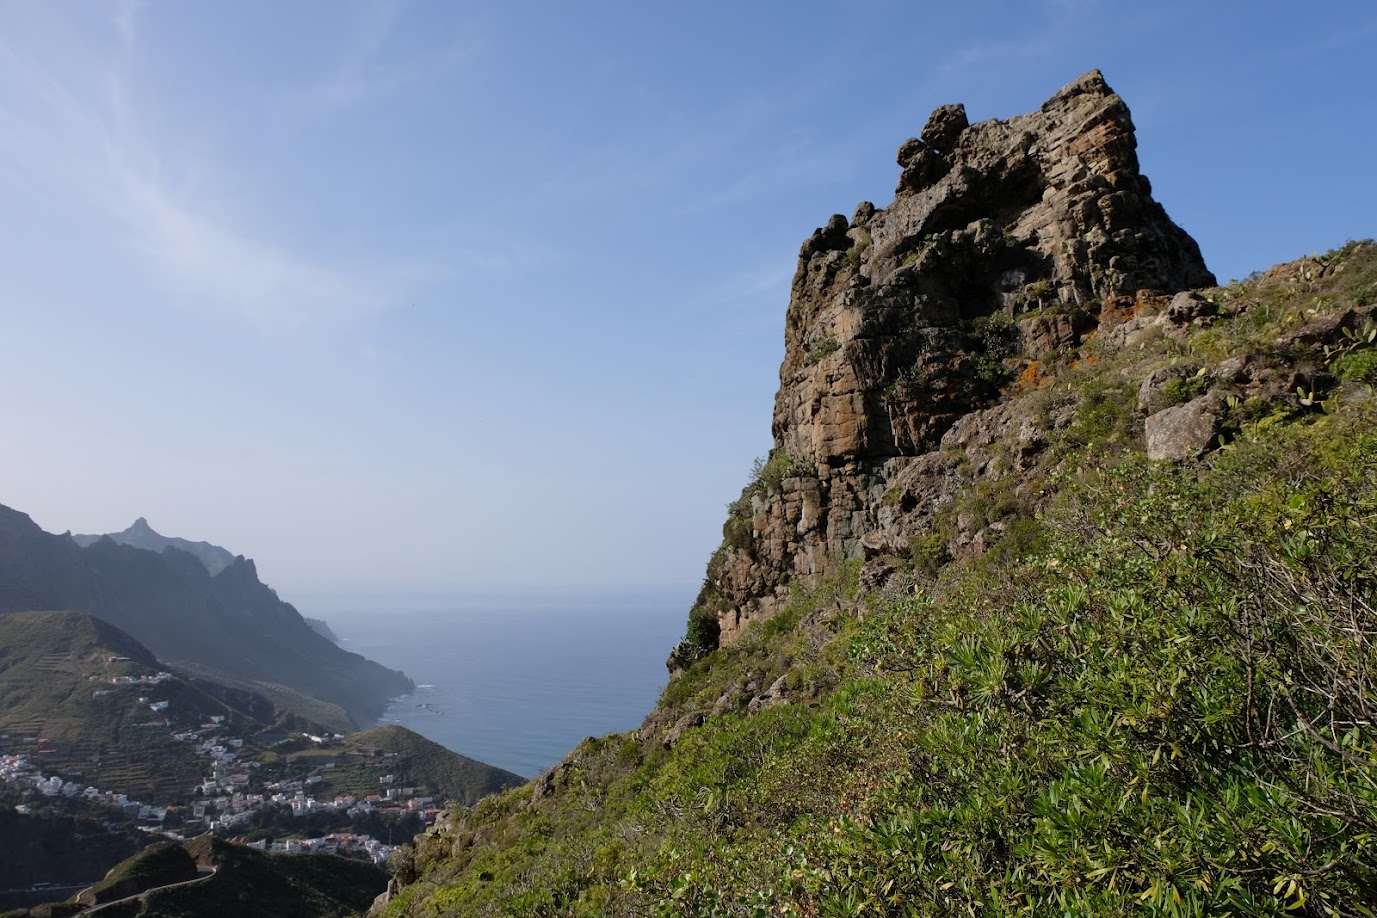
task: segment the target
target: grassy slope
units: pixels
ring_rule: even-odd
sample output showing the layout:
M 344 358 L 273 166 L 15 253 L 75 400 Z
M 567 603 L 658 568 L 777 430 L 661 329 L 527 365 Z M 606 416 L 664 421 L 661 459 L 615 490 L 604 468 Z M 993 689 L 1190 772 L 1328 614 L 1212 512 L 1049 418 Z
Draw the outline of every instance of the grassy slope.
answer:
M 394 725 L 387 725 L 347 737 L 346 746 L 351 754 L 365 756 L 371 761 L 390 752 L 392 756 L 383 760 L 387 771 L 397 776 L 397 783 L 427 788 L 429 795 L 471 806 L 482 797 L 524 783 L 525 779 L 520 776 L 455 753 L 407 729 Z M 376 778 L 355 790 L 346 787 L 346 775 L 332 775 L 330 780 L 348 792 L 376 793 L 378 785 Z
M 297 739 L 281 748 L 293 750 L 282 754 L 283 764 L 271 770 L 273 777 L 300 777 L 315 775 L 324 779 L 311 790 L 315 796 L 329 799 L 337 794 L 352 794 L 360 797 L 385 793 L 389 787 L 413 787 L 421 794 L 470 806 L 482 797 L 523 783 L 525 778 L 455 753 L 401 726 L 387 725 L 320 745 Z M 396 779 L 387 785 L 381 784 L 379 778 L 391 774 Z
M 182 803 L 210 770 L 208 760 L 195 754 L 191 744 L 172 739 L 171 732 L 198 726 L 212 716 L 224 716 L 229 734 L 246 739 L 245 757 L 263 754 L 255 736 L 319 732 L 322 728 L 246 691 L 178 677 L 158 685 L 111 685 L 110 677 L 151 675 L 165 668 L 140 644 L 114 626 L 79 612 L 37 612 L 0 615 L 0 738 L 0 750 L 27 754 L 46 771 L 154 803 Z M 137 700 L 141 697 L 171 703 L 161 716 Z M 165 716 L 172 726 L 157 724 Z
M 110 676 L 154 674 L 158 664 L 146 650 L 116 628 L 81 613 L 43 612 L 0 615 L 0 734 L 8 737 L 0 742 L 6 752 L 27 752 L 51 770 L 82 774 L 86 782 L 144 797 L 160 794 L 174 800 L 182 797 L 207 769 L 187 745 L 171 739 L 166 728 L 144 726 L 156 717 L 137 697 L 195 696 L 183 682 L 154 687 L 109 685 Z M 37 755 L 39 744 L 29 738 L 49 739 L 52 754 Z M 116 656 L 129 656 L 129 661 L 112 660 Z
M 233 686 L 259 694 L 276 705 L 296 713 L 303 719 L 335 732 L 347 733 L 357 728 L 346 710 L 338 705 L 314 697 L 280 683 L 237 679 L 223 670 L 184 663 L 178 668 L 204 679 L 228 686 Z
M 1163 338 L 1121 353 L 1092 345 L 1023 397 L 1075 409 L 1037 480 L 973 485 L 957 503 L 1004 516 L 1006 539 L 979 560 L 945 564 L 916 549 L 908 589 L 856 597 L 856 565 L 837 564 L 835 578 L 673 681 L 662 698 L 659 723 L 705 709 L 741 685 L 789 674 L 791 704 L 706 718 L 669 749 L 630 733 L 585 742 L 547 779 L 481 802 L 422 839 L 398 875 L 415 882 L 387 908 L 387 915 L 1329 914 L 1370 916 L 1377 907 L 1377 672 L 1374 558 L 1377 541 L 1377 349 L 1346 339 L 1342 354 L 1279 347 L 1276 336 L 1317 316 L 1377 300 L 1377 249 L 1360 245 L 1212 294 L 1224 316 L 1183 343 Z M 1227 402 L 1225 446 L 1192 463 L 1147 463 L 1135 403 L 1140 381 L 1155 367 L 1247 354 L 1283 369 L 1310 362 L 1321 387 L 1308 407 L 1295 398 Z M 1183 383 L 1166 395 L 1180 401 L 1195 394 Z

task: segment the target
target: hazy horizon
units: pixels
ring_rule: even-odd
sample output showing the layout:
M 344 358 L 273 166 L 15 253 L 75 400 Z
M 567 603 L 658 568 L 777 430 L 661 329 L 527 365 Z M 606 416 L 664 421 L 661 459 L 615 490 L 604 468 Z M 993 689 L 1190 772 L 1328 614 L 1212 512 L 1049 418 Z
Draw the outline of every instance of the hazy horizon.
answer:
M 923 8 L 897 2 L 746 7 L 389 2 L 36 4 L 0 0 L 0 259 L 8 320 L 0 345 L 9 447 L 0 459 L 1 500 L 52 532 L 118 532 L 142 515 L 161 534 L 214 543 L 255 559 L 262 577 L 289 601 L 311 590 L 431 591 L 696 586 L 755 457 L 767 452 L 790 280 L 800 243 L 832 214 L 890 202 L 899 171 L 893 154 L 939 104 L 964 102 L 972 121 L 1020 115 L 1094 67 L 1132 108 L 1143 171 L 1172 218 L 1195 237 L 1220 282 L 1377 232 L 1377 192 L 1367 161 L 1375 144 L 1366 49 L 1377 35 L 1377 11 L 1326 1 L 1298 16 L 1289 4 L 1167 2 L 1143 7 L 1088 0 Z

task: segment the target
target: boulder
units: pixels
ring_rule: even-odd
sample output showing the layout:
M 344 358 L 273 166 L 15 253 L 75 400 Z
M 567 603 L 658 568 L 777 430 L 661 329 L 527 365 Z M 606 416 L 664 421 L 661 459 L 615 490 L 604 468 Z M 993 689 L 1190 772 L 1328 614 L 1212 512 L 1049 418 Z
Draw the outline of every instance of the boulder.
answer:
M 752 713 L 756 713 L 764 709 L 788 702 L 788 690 L 787 675 L 782 675 L 774 681 L 766 692 L 752 699 L 748 706 L 748 710 Z
M 1344 339 L 1343 330 L 1354 330 L 1358 324 L 1358 314 L 1351 308 L 1342 311 L 1321 316 L 1278 338 L 1277 343 L 1283 345 L 1310 347 L 1338 344 Z
M 1036 355 L 1060 351 L 1074 346 L 1078 339 L 1077 329 L 1070 317 L 1062 314 L 1045 314 L 1017 321 L 1015 325 L 1020 350 L 1025 354 Z
M 1178 293 L 1171 300 L 1166 311 L 1167 321 L 1176 326 L 1182 326 L 1190 324 L 1203 324 L 1218 314 L 1217 305 L 1196 291 L 1183 291 Z
M 1163 409 L 1147 418 L 1145 424 L 1147 456 L 1153 460 L 1173 460 L 1194 458 L 1204 451 L 1213 441 L 1218 433 L 1220 418 L 1208 409 L 1208 400 L 1200 398 L 1183 405 Z
M 923 143 L 940 151 L 949 151 L 955 146 L 962 133 L 969 125 L 964 103 L 942 105 L 933 111 L 921 133 L 920 138 Z
M 682 715 L 666 733 L 662 740 L 662 744 L 665 749 L 670 749 L 677 743 L 688 730 L 702 725 L 705 721 L 705 717 L 700 711 Z

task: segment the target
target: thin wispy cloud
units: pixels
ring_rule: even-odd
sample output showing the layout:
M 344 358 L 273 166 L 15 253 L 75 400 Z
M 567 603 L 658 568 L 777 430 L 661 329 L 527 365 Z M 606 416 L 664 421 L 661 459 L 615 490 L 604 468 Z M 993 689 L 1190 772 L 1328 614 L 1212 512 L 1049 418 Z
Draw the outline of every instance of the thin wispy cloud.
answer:
M 396 2 L 384 2 L 362 6 L 343 42 L 338 64 L 317 82 L 288 92 L 288 102 L 325 114 L 332 114 L 352 106 L 379 101 L 415 85 L 429 83 L 447 75 L 471 59 L 480 41 L 472 36 L 435 52 L 399 61 L 386 54 L 388 42 L 397 26 L 402 6 Z
M 90 67 L 78 72 L 47 65 L 53 50 L 0 44 L 0 114 L 0 154 L 15 184 L 46 189 L 46 194 L 84 216 L 89 226 L 106 226 L 106 245 L 123 251 L 170 306 L 244 324 L 266 336 L 294 335 L 325 323 L 349 322 L 409 302 L 417 287 L 441 274 L 439 266 L 407 258 L 358 264 L 324 258 L 274 236 L 271 211 L 244 205 L 238 186 L 244 179 L 207 162 L 187 157 L 143 129 L 138 97 L 120 67 L 121 50 L 111 47 L 65 47 L 54 59 L 87 59 Z M 115 19 L 120 49 L 134 40 L 139 5 L 130 2 Z M 233 214 L 217 202 L 237 198 Z
M 696 196 L 682 205 L 677 212 L 685 215 L 726 208 L 800 184 L 833 179 L 847 164 L 849 157 L 829 147 L 796 143 L 785 146 L 762 158 L 763 162 L 757 167 L 736 176 L 714 191 Z
M 822 145 L 795 143 L 779 147 L 777 129 L 792 113 L 812 103 L 825 84 L 808 80 L 798 84 L 773 86 L 737 97 L 717 109 L 703 112 L 676 112 L 673 105 L 644 88 L 633 90 L 645 118 L 628 118 L 625 131 L 592 146 L 580 157 L 570 157 L 532 189 L 537 197 L 590 198 L 644 191 L 677 193 L 681 200 L 674 205 L 676 213 L 695 213 L 753 198 L 803 178 L 822 177 L 835 169 L 837 162 Z M 704 195 L 697 185 L 716 181 L 723 171 L 737 173 Z M 759 147 L 767 142 L 776 148 L 773 156 L 760 156 Z M 764 164 L 754 169 L 748 164 L 763 160 Z M 740 172 L 743 162 L 749 171 Z
M 123 46 L 127 49 L 132 49 L 136 42 L 138 21 L 141 12 L 145 5 L 144 0 L 117 0 L 112 13 L 112 18 L 121 39 Z
M 218 222 L 175 200 L 155 178 L 125 170 L 118 174 L 118 192 L 111 204 L 130 231 L 129 246 L 141 255 L 183 306 L 219 314 L 233 314 L 264 334 L 295 334 L 323 322 L 353 321 L 400 304 L 399 297 L 434 270 L 420 264 L 409 268 L 396 266 L 359 273 L 328 265 Z

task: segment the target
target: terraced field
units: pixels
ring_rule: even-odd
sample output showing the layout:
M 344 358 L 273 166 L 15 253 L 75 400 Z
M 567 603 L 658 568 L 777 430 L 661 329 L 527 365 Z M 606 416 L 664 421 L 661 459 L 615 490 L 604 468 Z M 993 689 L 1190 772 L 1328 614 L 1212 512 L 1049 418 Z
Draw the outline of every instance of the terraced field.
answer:
M 26 755 L 46 773 L 160 804 L 185 802 L 209 772 L 211 762 L 196 753 L 193 742 L 175 739 L 174 733 L 196 729 L 213 717 L 223 718 L 228 729 L 247 736 L 280 726 L 279 711 L 260 702 L 262 721 L 248 715 L 251 703 L 235 704 L 235 694 L 175 676 L 155 682 L 128 680 L 157 679 L 162 669 L 150 653 L 120 631 L 91 617 L 73 613 L 17 613 L 0 617 L 0 752 Z

